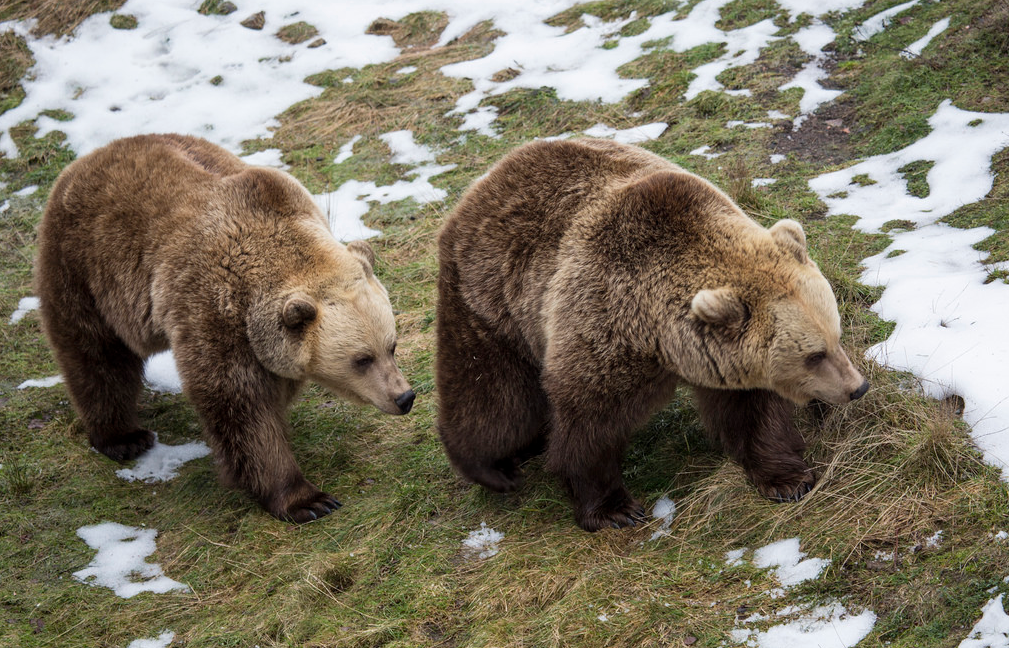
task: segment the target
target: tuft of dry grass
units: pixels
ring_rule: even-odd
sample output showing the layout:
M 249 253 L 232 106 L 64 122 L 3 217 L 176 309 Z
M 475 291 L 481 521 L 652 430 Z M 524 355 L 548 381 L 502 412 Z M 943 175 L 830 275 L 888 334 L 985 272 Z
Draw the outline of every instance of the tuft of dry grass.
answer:
M 72 2 L 61 0 L 9 0 L 8 4 L 0 9 L 0 20 L 24 20 L 33 19 L 38 20 L 30 32 L 36 36 L 51 34 L 57 36 L 64 36 L 71 33 L 82 22 L 93 14 L 115 11 L 125 4 L 125 0 L 83 0 Z

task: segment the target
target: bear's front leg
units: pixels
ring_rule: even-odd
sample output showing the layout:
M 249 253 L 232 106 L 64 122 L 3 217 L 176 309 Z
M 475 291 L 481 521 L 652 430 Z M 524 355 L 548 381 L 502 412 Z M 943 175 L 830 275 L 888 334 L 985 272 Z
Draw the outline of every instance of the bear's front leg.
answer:
M 645 511 L 627 490 L 622 478 L 621 461 L 633 427 L 622 413 L 620 405 L 604 397 L 593 398 L 574 385 L 567 385 L 563 388 L 548 382 L 552 408 L 552 425 L 547 448 L 547 469 L 561 477 L 573 501 L 576 523 L 589 532 L 605 528 L 619 528 L 633 525 L 645 519 Z
M 727 455 L 740 464 L 761 495 L 776 501 L 798 501 L 812 489 L 816 481 L 812 470 L 804 460 L 805 443 L 793 423 L 794 406 L 781 396 L 766 390 L 717 390 L 694 386 L 695 399 L 701 420 L 708 432 L 720 441 Z
M 188 354 L 176 352 L 176 356 L 186 393 L 200 417 L 212 446 L 222 477 L 228 484 L 245 490 L 270 513 L 280 519 L 303 524 L 327 515 L 342 506 L 333 496 L 322 491 L 305 479 L 289 447 L 286 414 L 289 403 L 297 391 L 297 383 L 269 373 L 253 357 L 246 363 L 219 357 L 212 371 L 207 367 L 195 374 L 191 366 L 203 364 Z

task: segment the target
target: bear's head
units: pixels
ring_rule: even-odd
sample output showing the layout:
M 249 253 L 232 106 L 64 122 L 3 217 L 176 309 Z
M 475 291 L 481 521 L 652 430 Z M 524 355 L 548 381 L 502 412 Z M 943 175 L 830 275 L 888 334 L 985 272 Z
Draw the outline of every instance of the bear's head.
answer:
M 800 405 L 814 399 L 841 405 L 860 398 L 870 385 L 853 365 L 840 344 L 841 329 L 836 300 L 829 283 L 808 255 L 804 233 L 799 222 L 786 219 L 776 223 L 761 236 L 745 262 L 751 266 L 745 278 L 728 285 L 698 290 L 691 299 L 690 310 L 694 317 L 708 325 L 707 332 L 728 343 L 726 348 L 711 358 L 724 382 L 734 382 L 736 387 L 769 389 Z M 719 386 L 708 376 L 709 386 Z
M 311 379 L 337 395 L 359 404 L 370 404 L 388 414 L 407 414 L 414 402 L 414 393 L 398 367 L 394 356 L 397 339 L 393 312 L 386 290 L 373 273 L 374 254 L 367 242 L 355 241 L 345 247 L 333 241 L 322 267 L 314 267 L 310 276 L 298 277 L 276 294 L 265 296 L 252 311 L 248 325 L 249 339 L 260 362 L 273 373 L 296 380 Z

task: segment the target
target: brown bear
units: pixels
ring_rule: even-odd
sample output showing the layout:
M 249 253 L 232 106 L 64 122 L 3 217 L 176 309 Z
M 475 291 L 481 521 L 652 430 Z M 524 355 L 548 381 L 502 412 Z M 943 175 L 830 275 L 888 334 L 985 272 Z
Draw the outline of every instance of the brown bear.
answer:
M 116 460 L 133 459 L 153 445 L 153 433 L 139 426 L 136 408 L 145 357 L 172 348 L 185 393 L 200 417 L 225 482 L 244 489 L 276 517 L 302 523 L 328 514 L 341 504 L 305 479 L 289 447 L 286 410 L 304 382 L 312 379 L 339 395 L 393 414 L 406 414 L 415 397 L 395 362 L 396 327 L 387 291 L 373 273 L 373 252 L 366 242 L 338 243 L 308 191 L 284 171 L 251 166 L 206 140 L 178 135 L 146 135 L 118 140 L 71 163 L 56 180 L 39 229 L 35 279 L 43 325 L 76 410 L 95 449 Z
M 522 461 L 545 447 L 547 468 L 562 477 L 573 498 L 576 521 L 586 530 L 633 525 L 645 513 L 621 481 L 621 458 L 633 430 L 669 401 L 680 380 L 693 386 L 701 421 L 766 497 L 795 501 L 809 491 L 815 480 L 803 458 L 804 442 L 792 423 L 792 404 L 818 399 L 839 405 L 861 397 L 869 386 L 840 347 L 840 321 L 832 289 L 808 255 L 802 226 L 792 220 L 781 220 L 768 230 L 758 225 L 712 184 L 645 150 L 608 141 L 582 139 L 528 144 L 510 153 L 467 191 L 440 231 L 437 330 L 438 430 L 451 462 L 460 474 L 496 492 L 516 489 Z

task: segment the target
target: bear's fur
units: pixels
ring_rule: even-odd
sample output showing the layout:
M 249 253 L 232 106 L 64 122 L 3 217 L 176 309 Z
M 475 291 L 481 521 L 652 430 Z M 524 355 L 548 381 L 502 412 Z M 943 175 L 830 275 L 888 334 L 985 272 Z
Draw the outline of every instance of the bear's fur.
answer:
M 249 166 L 233 155 L 204 140 L 180 135 L 148 135 L 118 140 L 70 164 L 56 180 L 39 231 L 35 281 L 44 328 L 75 407 L 95 449 L 118 461 L 134 458 L 153 445 L 153 433 L 139 427 L 136 409 L 145 357 L 172 348 L 185 392 L 199 415 L 225 481 L 244 489 L 276 517 L 301 523 L 328 514 L 340 504 L 305 479 L 289 447 L 286 410 L 304 382 L 312 379 L 339 395 L 397 415 L 409 411 L 414 395 L 394 361 L 395 321 L 386 290 L 372 272 L 373 254 L 367 243 L 339 244 L 329 231 L 327 221 L 306 190 L 294 178 L 278 170 Z
M 633 524 L 644 512 L 622 483 L 620 461 L 632 431 L 670 400 L 678 381 L 693 385 L 701 421 L 765 496 L 780 500 L 800 499 L 815 480 L 803 458 L 804 442 L 792 423 L 792 405 L 815 398 L 839 405 L 861 396 L 869 386 L 840 347 L 840 320 L 831 288 L 807 253 L 804 232 L 797 222 L 783 219 L 767 230 L 753 221 L 714 185 L 643 149 L 597 139 L 531 143 L 512 152 L 468 190 L 441 230 L 436 379 L 440 402 L 438 428 L 449 458 L 460 474 L 498 492 L 517 488 L 520 462 L 546 447 L 548 469 L 560 475 L 573 497 L 577 523 L 588 530 Z

